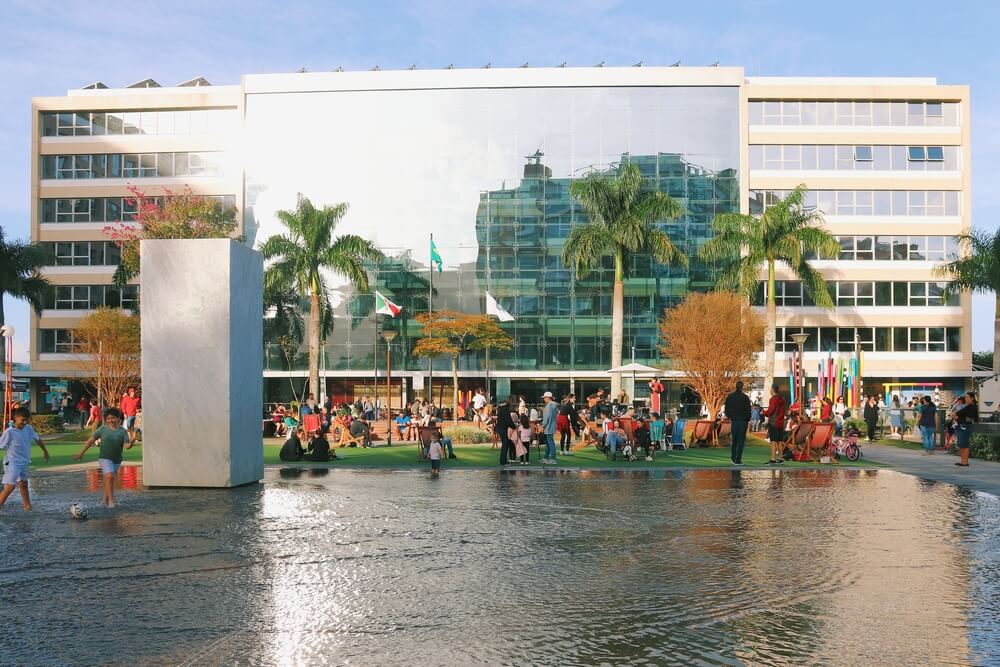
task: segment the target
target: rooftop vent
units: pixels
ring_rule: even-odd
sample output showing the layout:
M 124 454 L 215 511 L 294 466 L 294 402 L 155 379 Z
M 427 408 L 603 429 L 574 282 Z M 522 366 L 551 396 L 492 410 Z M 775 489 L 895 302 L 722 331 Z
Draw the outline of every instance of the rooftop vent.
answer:
M 197 87 L 210 86 L 212 85 L 208 80 L 201 76 L 196 77 L 178 84 L 177 83 L 177 87 Z
M 108 89 L 107 85 L 100 81 L 98 81 L 84 86 L 80 88 L 85 90 L 92 89 L 90 90 L 104 89 Z
M 129 85 L 125 88 L 158 88 L 162 86 L 158 82 L 151 78 L 148 78 L 141 81 Z

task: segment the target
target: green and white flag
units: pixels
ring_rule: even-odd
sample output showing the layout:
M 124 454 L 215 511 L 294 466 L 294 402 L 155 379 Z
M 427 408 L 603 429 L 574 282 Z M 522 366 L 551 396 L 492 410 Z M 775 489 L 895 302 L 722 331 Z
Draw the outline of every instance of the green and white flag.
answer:
M 434 242 L 433 237 L 430 240 L 430 252 L 431 262 L 437 265 L 437 268 L 440 274 L 443 270 L 443 261 Z
M 387 315 L 394 318 L 401 311 L 401 307 L 392 302 L 379 292 L 375 290 L 375 313 L 380 314 Z

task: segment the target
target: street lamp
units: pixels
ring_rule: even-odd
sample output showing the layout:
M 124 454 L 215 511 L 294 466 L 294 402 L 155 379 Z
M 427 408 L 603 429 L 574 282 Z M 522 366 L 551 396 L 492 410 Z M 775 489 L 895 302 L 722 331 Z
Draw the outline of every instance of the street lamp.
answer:
M 386 374 L 387 390 L 386 394 L 387 398 L 387 446 L 391 446 L 392 438 L 391 434 L 392 424 L 391 406 L 392 400 L 391 373 L 391 344 L 397 335 L 396 330 L 383 329 L 382 335 L 386 343 Z
M 810 334 L 803 332 L 791 334 L 791 337 L 796 344 L 798 352 L 797 361 L 798 367 L 795 375 L 798 380 L 797 382 L 796 393 L 798 397 L 798 408 L 799 420 L 802 420 L 805 397 L 804 365 L 803 360 L 804 345 Z

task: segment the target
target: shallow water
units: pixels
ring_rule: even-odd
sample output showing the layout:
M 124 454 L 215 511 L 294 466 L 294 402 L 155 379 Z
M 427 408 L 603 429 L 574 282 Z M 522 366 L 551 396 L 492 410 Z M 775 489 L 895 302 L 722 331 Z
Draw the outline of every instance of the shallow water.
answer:
M 140 476 L 132 476 L 115 512 L 97 511 L 92 472 L 33 477 L 34 512 L 22 513 L 16 494 L 0 514 L 0 603 L 4 612 L 0 664 L 320 664 L 799 665 L 998 664 L 1000 658 L 1000 503 L 996 498 L 887 471 L 446 471 L 435 480 L 423 472 L 285 470 L 268 470 L 265 484 L 231 491 L 143 490 Z M 92 507 L 89 521 L 71 521 L 67 507 L 81 500 Z

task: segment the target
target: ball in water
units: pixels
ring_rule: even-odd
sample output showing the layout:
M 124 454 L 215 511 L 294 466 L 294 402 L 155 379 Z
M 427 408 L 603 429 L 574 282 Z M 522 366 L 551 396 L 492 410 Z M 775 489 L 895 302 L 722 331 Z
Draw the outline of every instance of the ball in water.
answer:
M 87 514 L 85 508 L 78 503 L 73 503 L 70 507 L 70 512 L 71 516 L 75 519 L 87 519 Z

